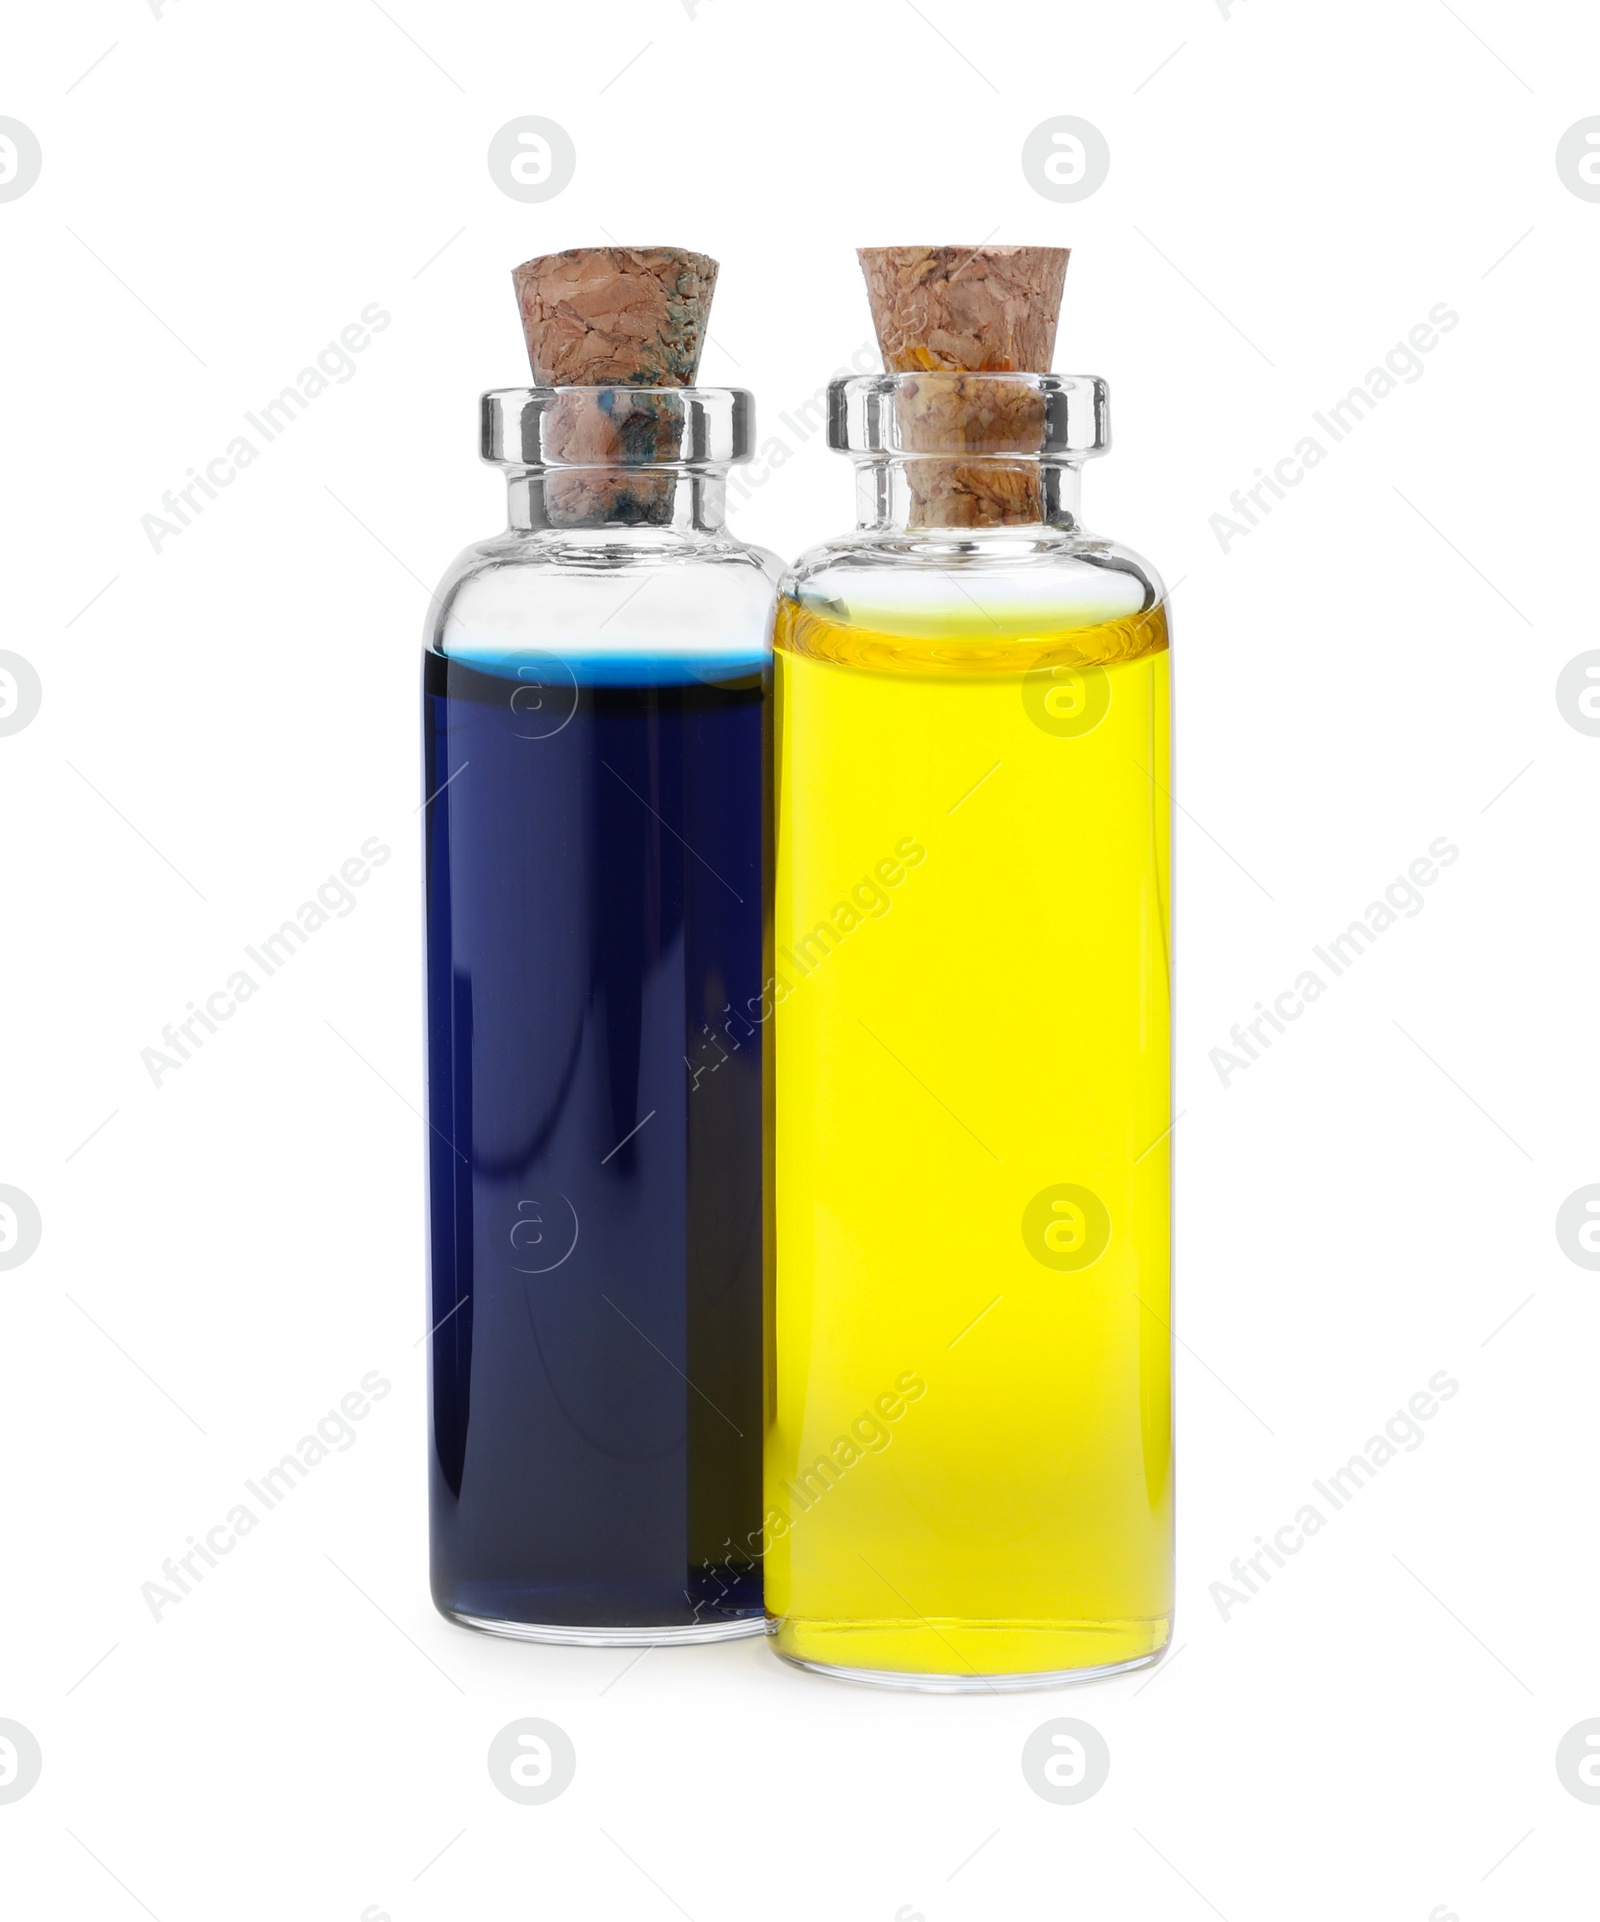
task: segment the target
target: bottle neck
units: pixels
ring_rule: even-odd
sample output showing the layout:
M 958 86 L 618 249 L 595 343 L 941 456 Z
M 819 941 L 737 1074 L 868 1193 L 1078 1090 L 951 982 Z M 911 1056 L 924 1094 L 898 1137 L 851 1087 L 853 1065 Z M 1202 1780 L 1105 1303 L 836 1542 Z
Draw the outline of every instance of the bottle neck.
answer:
M 990 456 L 979 459 L 921 458 L 885 458 L 856 461 L 857 527 L 862 531 L 893 533 L 1039 527 L 1071 532 L 1080 529 L 1081 465 L 1037 459 L 1011 461 Z
M 745 390 L 620 386 L 495 389 L 482 396 L 480 448 L 484 459 L 505 469 L 508 478 L 510 527 L 514 531 L 653 530 L 675 536 L 716 535 L 725 527 L 725 479 L 730 466 L 749 458 L 753 440 L 753 402 Z
M 1098 378 L 1035 373 L 935 370 L 836 379 L 829 387 L 829 446 L 850 455 L 857 467 L 858 521 L 864 531 L 969 533 L 990 529 L 1078 531 L 1080 465 L 1110 446 L 1106 384 Z
M 673 468 L 601 466 L 511 470 L 508 475 L 508 522 L 512 531 L 611 530 L 647 529 L 682 534 L 715 534 L 723 531 L 726 523 L 726 467 L 695 465 Z

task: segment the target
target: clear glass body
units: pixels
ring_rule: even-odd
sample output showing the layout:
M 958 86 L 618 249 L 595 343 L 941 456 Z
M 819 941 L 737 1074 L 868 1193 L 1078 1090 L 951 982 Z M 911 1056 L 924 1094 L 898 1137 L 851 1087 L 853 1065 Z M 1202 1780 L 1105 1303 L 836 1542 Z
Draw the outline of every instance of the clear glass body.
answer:
M 748 397 L 709 390 L 529 390 L 485 397 L 485 454 L 508 470 L 510 527 L 459 556 L 434 599 L 424 661 L 430 1200 L 430 1465 L 433 1593 L 440 1611 L 465 1625 L 533 1639 L 609 1643 L 693 1642 L 760 1630 L 760 1396 L 760 1044 L 747 1008 L 760 1005 L 764 690 L 776 559 L 735 539 L 723 524 L 724 473 L 748 449 Z
M 1171 1637 L 1169 660 L 1164 590 L 1147 562 L 1080 524 L 1077 463 L 1105 445 L 1104 389 L 1072 382 L 1073 423 L 1038 376 L 1050 412 L 994 439 L 895 441 L 897 388 L 915 376 L 836 387 L 833 437 L 858 459 L 858 532 L 806 554 L 781 582 L 774 655 L 775 832 L 771 948 L 765 1565 L 770 1634 L 786 1658 L 853 1679 L 929 1689 L 993 1689 L 1066 1681 L 1156 1659 Z

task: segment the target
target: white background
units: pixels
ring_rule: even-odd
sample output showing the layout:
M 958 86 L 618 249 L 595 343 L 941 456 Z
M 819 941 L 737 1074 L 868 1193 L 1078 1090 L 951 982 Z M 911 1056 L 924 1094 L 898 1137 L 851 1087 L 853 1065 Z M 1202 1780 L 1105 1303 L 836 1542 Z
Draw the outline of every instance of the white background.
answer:
M 1598 1277 L 1561 1253 L 1555 1212 L 1600 1171 L 1594 1121 L 1592 832 L 1600 748 L 1557 709 L 1558 670 L 1600 640 L 1590 600 L 1600 208 L 1562 185 L 1556 141 L 1600 106 L 1600 24 L 1590 7 L 1445 0 L 1157 0 L 1132 8 L 889 0 L 617 0 L 605 8 L 420 1 L 84 0 L 13 11 L 0 42 L 0 109 L 38 135 L 43 175 L 1 210 L 4 632 L 43 680 L 38 719 L 0 742 L 5 835 L 5 1095 L 0 1174 L 42 1210 L 39 1251 L 0 1277 L 0 1712 L 37 1736 L 44 1775 L 0 1820 L 9 1914 L 124 1919 L 835 1916 L 874 1922 L 1081 1914 L 1112 1921 L 1522 1918 L 1588 1913 L 1599 1815 L 1557 1780 L 1557 1740 L 1600 1709 L 1592 1471 Z M 1180 677 L 1180 1602 L 1175 1654 L 1160 1671 L 1074 1692 L 954 1701 L 881 1696 L 788 1671 L 758 1643 L 631 1657 L 474 1639 L 433 1615 L 425 1567 L 416 657 L 427 589 L 460 546 L 502 524 L 501 480 L 475 460 L 477 392 L 527 378 L 507 270 L 527 255 L 605 239 L 701 247 L 724 262 L 702 378 L 752 387 L 768 434 L 870 335 L 853 248 L 862 242 L 1051 242 L 1074 248 L 1057 367 L 1110 380 L 1117 448 L 1085 477 L 1087 519 L 1148 553 L 1174 583 Z M 374 834 L 395 858 L 197 1057 L 153 1087 L 140 1052 Z M 373 1368 L 394 1384 L 358 1432 L 182 1603 L 153 1620 L 140 1589 Z M 1461 858 L 1268 1054 L 1224 1087 L 1207 1057 L 1441 834 Z M 374 300 L 393 324 L 192 526 L 154 552 L 139 523 Z M 1223 1620 L 1211 1588 L 1441 1368 L 1461 1392 L 1260 1594 Z M 1209 522 L 1442 300 L 1461 323 L 1268 519 L 1224 554 Z M 849 471 L 812 433 L 734 517 L 740 532 L 790 554 L 850 524 Z M 1042 1801 L 1018 1766 L 1024 1737 L 1060 1714 L 1090 1720 L 1111 1746 L 1108 1786 L 1076 1808 Z M 506 1800 L 485 1769 L 490 1738 L 527 1714 L 557 1721 L 577 1746 L 574 1786 L 541 1808 Z M 1107 184 L 1073 206 L 1036 193 L 1019 164 L 1027 132 L 1060 113 L 1089 118 L 1111 144 Z M 511 200 L 485 165 L 495 130 L 525 113 L 554 117 L 576 143 L 573 184 L 539 206 Z

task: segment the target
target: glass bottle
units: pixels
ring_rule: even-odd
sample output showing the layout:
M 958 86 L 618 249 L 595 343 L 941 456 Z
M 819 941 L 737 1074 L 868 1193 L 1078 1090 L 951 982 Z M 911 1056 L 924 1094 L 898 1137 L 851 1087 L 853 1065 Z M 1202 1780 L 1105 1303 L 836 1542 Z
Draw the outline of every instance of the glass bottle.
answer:
M 763 705 L 775 558 L 735 539 L 724 526 L 725 473 L 752 450 L 751 398 L 741 390 L 622 387 L 508 389 L 482 397 L 482 455 L 508 474 L 510 527 L 462 553 L 438 588 L 425 650 L 424 733 L 430 1191 L 430 1457 L 433 1595 L 441 1612 L 468 1626 L 539 1640 L 606 1643 L 703 1641 L 759 1630 L 761 1062 L 755 1008 L 761 977 Z
M 767 1608 L 777 1651 L 802 1665 L 860 1680 L 940 1690 L 1023 1687 L 1101 1674 L 1155 1660 L 1170 1638 L 1172 1586 L 1169 1252 L 1169 687 L 1165 591 L 1150 565 L 1079 521 L 1080 464 L 1108 447 L 1106 388 L 1100 380 L 1035 374 L 903 373 L 833 382 L 829 442 L 856 463 L 857 532 L 807 553 L 780 583 L 774 662 L 775 841 L 769 1070 L 773 1084 L 765 1533 Z

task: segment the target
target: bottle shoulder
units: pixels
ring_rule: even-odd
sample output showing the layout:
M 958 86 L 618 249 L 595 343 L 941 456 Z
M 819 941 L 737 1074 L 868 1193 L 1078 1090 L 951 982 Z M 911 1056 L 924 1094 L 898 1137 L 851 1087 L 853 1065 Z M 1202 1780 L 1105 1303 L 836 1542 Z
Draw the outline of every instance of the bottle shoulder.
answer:
M 519 646 L 559 652 L 572 648 L 751 651 L 765 646 L 777 581 L 784 565 L 778 556 L 723 533 L 641 530 L 523 531 L 511 528 L 465 548 L 445 572 L 429 606 L 424 643 L 434 652 L 456 656 L 506 652 Z
M 988 623 L 1011 630 L 1045 627 L 1055 632 L 1137 619 L 1164 607 L 1168 590 L 1154 566 L 1130 547 L 1085 529 L 1027 528 L 853 534 L 810 549 L 785 572 L 778 585 L 781 599 L 834 624 L 858 625 L 887 633 L 922 634 L 935 625 Z
M 1023 675 L 1139 661 L 1164 654 L 1170 642 L 1165 587 L 1152 566 L 1130 548 L 1077 527 L 1019 527 L 860 534 L 813 549 L 782 577 L 774 644 L 780 653 L 888 673 L 951 675 Z

